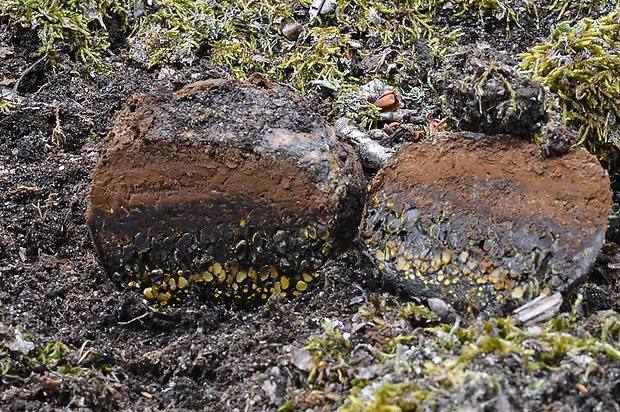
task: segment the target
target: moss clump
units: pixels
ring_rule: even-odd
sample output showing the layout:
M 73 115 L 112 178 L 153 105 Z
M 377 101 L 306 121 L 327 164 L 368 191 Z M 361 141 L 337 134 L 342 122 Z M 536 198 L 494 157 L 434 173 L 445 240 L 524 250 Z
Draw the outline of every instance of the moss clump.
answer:
M 70 352 L 67 346 L 63 342 L 57 341 L 49 341 L 45 347 L 40 351 L 40 360 L 44 365 L 48 365 L 51 360 L 58 361 L 63 359 L 65 355 Z M 35 361 L 39 361 L 36 358 Z
M 345 382 L 346 369 L 341 367 L 344 365 L 344 358 L 349 356 L 353 348 L 351 343 L 346 336 L 335 325 L 327 321 L 323 324 L 324 334 L 320 337 L 314 337 L 305 342 L 304 349 L 310 352 L 314 360 L 315 364 L 308 378 L 308 382 L 323 383 L 327 381 L 335 379 L 340 382 Z M 333 362 L 337 362 L 337 366 L 333 367 Z M 330 365 L 329 369 L 326 365 Z
M 538 12 L 535 1 L 525 0 L 520 2 L 519 7 L 513 7 L 515 2 L 503 2 L 499 0 L 457 0 L 456 2 L 463 10 L 456 15 L 461 15 L 468 11 L 472 10 L 477 11 L 480 20 L 484 20 L 485 16 L 490 15 L 494 17 L 498 20 L 506 20 L 508 30 L 511 23 L 518 25 L 521 14 L 525 12 L 529 14 L 534 14 L 538 20 Z
M 584 14 L 590 15 L 594 12 L 597 12 L 603 14 L 609 13 L 615 9 L 615 11 L 620 11 L 620 3 L 607 0 L 584 0 L 580 1 L 568 0 L 555 0 L 547 9 L 558 12 L 558 20 L 567 14 L 571 14 L 574 12 L 576 18 Z
M 4 99 L 0 99 L 0 113 L 8 113 L 10 110 L 14 105 L 10 102 L 9 101 Z
M 620 114 L 620 78 L 618 74 L 620 70 L 620 12 L 614 12 L 598 19 L 583 18 L 574 24 L 562 22 L 553 33 L 549 41 L 539 44 L 520 56 L 522 60 L 521 66 L 529 72 L 533 80 L 538 81 L 549 88 L 553 95 L 548 104 L 548 109 L 561 119 L 562 123 L 578 130 L 580 137 L 578 145 L 582 145 L 602 160 L 607 162 L 613 175 L 617 175 L 620 164 L 620 132 L 617 121 Z
M 311 19 L 309 13 L 312 0 L 292 0 L 284 2 L 276 0 L 247 1 L 241 0 L 169 0 L 130 3 L 120 0 L 90 0 L 84 3 L 73 0 L 0 0 L 0 16 L 8 16 L 11 26 L 37 30 L 41 45 L 40 51 L 52 65 L 57 66 L 63 61 L 60 57 L 68 53 L 90 69 L 101 61 L 102 53 L 108 49 L 112 19 L 114 29 L 129 33 L 126 56 L 149 67 L 189 65 L 202 56 L 242 79 L 257 71 L 264 73 L 272 80 L 288 83 L 301 92 L 330 89 L 330 93 L 356 89 L 359 84 L 378 78 L 393 86 L 407 84 L 417 87 L 427 87 L 426 73 L 429 69 L 429 53 L 424 48 L 430 48 L 432 55 L 440 56 L 456 42 L 460 32 L 436 26 L 446 18 L 441 15 L 445 0 L 377 0 L 337 1 L 333 11 Z M 531 14 L 531 1 L 527 0 L 518 9 L 510 2 L 495 0 L 456 0 L 446 7 L 464 16 L 477 16 L 481 21 L 494 18 L 513 24 L 524 13 Z M 287 23 L 298 24 L 298 33 L 291 35 L 282 30 Z M 345 108 L 336 102 L 333 115 L 341 116 Z
M 8 16 L 11 26 L 36 31 L 41 45 L 39 53 L 46 56 L 49 63 L 56 63 L 61 53 L 71 53 L 80 63 L 89 64 L 99 63 L 103 52 L 109 48 L 108 32 L 104 20 L 111 15 L 119 16 L 126 24 L 127 12 L 124 6 L 117 0 L 91 0 L 87 1 L 67 0 L 2 0 L 0 4 L 0 16 Z
M 136 60 L 141 61 L 149 67 L 159 64 L 191 63 L 200 47 L 210 40 L 216 31 L 216 1 L 163 0 L 152 10 L 145 10 L 138 18 L 133 27 L 132 33 L 129 39 L 130 56 Z
M 438 324 L 437 318 L 424 307 L 382 297 L 375 299 L 360 309 L 360 315 L 365 321 L 363 330 L 353 324 L 350 330 L 342 324 L 337 332 L 327 326 L 325 333 L 308 341 L 306 347 L 314 355 L 315 367 L 308 394 L 298 393 L 294 401 L 319 409 L 321 401 L 309 402 L 310 394 L 320 388 L 324 399 L 331 399 L 331 406 L 339 406 L 339 411 L 391 411 L 432 409 L 445 410 L 460 410 L 493 404 L 500 396 L 515 409 L 523 399 L 513 397 L 514 388 L 527 388 L 529 399 L 541 409 L 554 401 L 548 395 L 555 392 L 569 403 L 580 402 L 584 389 L 608 378 L 605 369 L 615 366 L 620 358 L 620 315 L 614 312 L 601 312 L 585 318 L 579 316 L 579 299 L 572 313 L 565 313 L 533 329 L 517 326 L 511 317 L 475 321 L 462 327 L 463 320 L 454 319 L 449 324 Z M 318 368 L 320 379 L 315 379 Z

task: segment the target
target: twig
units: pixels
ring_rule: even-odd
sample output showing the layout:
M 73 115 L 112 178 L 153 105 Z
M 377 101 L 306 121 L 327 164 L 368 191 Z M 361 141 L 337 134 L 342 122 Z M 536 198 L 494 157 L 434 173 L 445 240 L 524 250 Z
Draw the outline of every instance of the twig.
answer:
M 92 341 L 87 339 L 88 340 L 85 340 L 81 346 L 79 351 L 78 354 L 78 358 L 80 358 L 85 347 L 88 343 L 92 343 Z
M 349 139 L 357 145 L 357 151 L 363 161 L 375 169 L 379 169 L 383 167 L 391 156 L 395 153 L 392 149 L 384 147 L 377 142 L 369 138 L 366 132 L 362 130 L 355 124 L 350 122 L 350 119 L 342 118 L 335 121 L 334 128 L 337 135 L 342 138 Z
M 13 88 L 10 96 L 10 100 L 13 100 L 17 95 L 17 90 L 23 78 L 31 71 L 42 61 L 47 58 L 48 54 L 46 53 L 40 58 L 36 61 L 23 72 L 18 79 Z
M 145 317 L 150 313 L 147 312 L 137 317 L 125 322 L 119 322 L 116 324 L 121 325 L 127 325 L 133 323 L 133 322 L 141 319 Z
M 62 129 L 61 123 L 60 120 L 60 112 L 59 114 L 60 105 L 59 105 L 54 108 L 54 113 L 56 122 L 56 126 L 54 128 L 52 132 L 52 136 L 57 146 L 60 146 L 60 144 L 66 141 L 66 137 Z
M 88 349 L 84 354 L 83 352 L 85 348 L 88 343 L 94 343 L 90 340 L 85 340 L 80 349 L 78 353 L 78 359 L 77 364 L 79 365 L 89 354 L 95 352 L 91 349 Z

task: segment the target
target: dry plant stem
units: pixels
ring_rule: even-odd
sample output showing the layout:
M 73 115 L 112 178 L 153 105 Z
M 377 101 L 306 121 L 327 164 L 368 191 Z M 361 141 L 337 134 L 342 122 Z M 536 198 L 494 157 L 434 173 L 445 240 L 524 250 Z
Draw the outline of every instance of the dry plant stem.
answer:
M 537 323 L 541 323 L 546 321 L 557 315 L 558 312 L 563 301 L 561 293 L 556 293 L 550 296 L 540 296 L 532 301 L 518 308 L 513 312 L 518 322 L 526 326 L 531 326 Z
M 369 138 L 367 133 L 359 128 L 355 123 L 351 123 L 350 119 L 344 118 L 340 118 L 335 122 L 334 126 L 337 136 L 351 140 L 357 145 L 357 151 L 363 162 L 377 169 L 382 168 L 386 164 L 388 160 L 395 152 L 392 150 L 381 145 L 377 142 Z
M 18 88 L 23 78 L 38 65 L 41 61 L 45 60 L 48 56 L 47 52 L 43 56 L 36 61 L 23 72 L 15 84 L 12 90 L 9 100 L 13 101 L 16 97 Z
M 388 123 L 394 122 L 405 123 L 410 123 L 420 125 L 427 123 L 424 117 L 418 116 L 418 112 L 414 110 L 405 109 L 401 109 L 396 111 L 390 112 L 382 112 L 378 114 L 378 117 L 381 122 Z

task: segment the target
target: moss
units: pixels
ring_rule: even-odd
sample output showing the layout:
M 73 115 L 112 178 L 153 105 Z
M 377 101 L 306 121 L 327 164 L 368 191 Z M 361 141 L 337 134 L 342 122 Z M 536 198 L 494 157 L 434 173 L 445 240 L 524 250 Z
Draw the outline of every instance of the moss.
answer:
M 10 372 L 11 368 L 11 361 L 6 350 L 5 351 L 4 342 L 0 340 L 0 376 L 4 376 Z
M 9 16 L 11 25 L 37 31 L 41 44 L 40 53 L 53 62 L 65 51 L 71 51 L 81 62 L 89 64 L 100 62 L 102 54 L 109 46 L 109 33 L 104 21 L 112 16 L 121 19 L 121 29 L 131 30 L 128 44 L 131 56 L 149 66 L 190 63 L 203 52 L 211 53 L 214 62 L 228 66 L 239 78 L 257 70 L 273 74 L 274 78 L 294 83 L 300 89 L 305 89 L 311 80 L 331 79 L 340 81 L 350 75 L 345 68 L 349 59 L 367 52 L 353 46 L 355 42 L 363 48 L 364 43 L 384 46 L 397 46 L 402 50 L 410 47 L 416 38 L 426 38 L 435 42 L 444 36 L 453 36 L 453 33 L 444 33 L 432 23 L 445 0 L 380 1 L 358 0 L 354 2 L 338 0 L 334 13 L 320 16 L 313 21 L 307 21 L 307 10 L 312 0 L 295 0 L 284 2 L 273 0 L 255 1 L 235 0 L 213 1 L 163 0 L 152 6 L 140 4 L 134 8 L 133 21 L 128 16 L 129 3 L 118 0 L 90 0 L 84 3 L 73 0 L 5 0 L 0 3 L 0 15 Z M 532 11 L 532 1 L 525 1 L 523 6 L 516 10 L 507 3 L 497 0 L 459 0 L 454 3 L 461 13 L 475 11 L 481 20 L 489 16 L 499 19 L 518 20 L 520 10 Z M 305 31 L 298 40 L 288 39 L 280 32 L 280 23 L 297 20 L 304 24 Z M 301 61 L 302 67 L 293 70 L 291 80 L 286 75 Z M 322 70 L 317 67 L 324 64 L 326 68 Z
M 132 33 L 129 39 L 130 55 L 135 59 L 143 62 L 149 67 L 159 64 L 190 63 L 194 60 L 195 54 L 204 43 L 208 41 L 214 31 L 216 23 L 215 16 L 216 10 L 209 1 L 169 0 L 160 1 L 154 10 L 147 10 L 135 22 Z
M 344 358 L 350 354 L 353 348 L 352 344 L 342 333 L 337 327 L 329 322 L 323 323 L 324 333 L 321 337 L 314 337 L 310 339 L 304 344 L 304 348 L 310 352 L 314 360 L 314 366 L 308 377 L 307 381 L 321 384 L 328 380 L 336 380 L 340 382 L 344 381 L 346 373 L 346 369 L 342 367 Z M 326 368 L 326 365 L 335 363 L 335 367 Z
M 42 363 L 46 365 L 52 360 L 58 361 L 63 359 L 65 355 L 69 353 L 68 347 L 63 343 L 59 341 L 49 341 L 45 347 L 40 351 L 39 356 Z
M 535 15 L 538 21 L 538 11 L 535 1 L 527 0 L 522 1 L 518 8 L 513 8 L 514 2 L 503 2 L 499 0 L 457 0 L 456 2 L 463 10 L 456 15 L 461 15 L 468 11 L 474 10 L 477 13 L 480 20 L 484 20 L 486 16 L 490 15 L 499 20 L 505 20 L 507 24 L 507 31 L 512 23 L 518 25 L 521 14 L 524 13 Z
M 0 102 L 0 113 L 8 113 L 14 105 L 8 101 L 4 99 L 1 99 Z
M 109 36 L 104 20 L 111 15 L 119 16 L 126 24 L 127 12 L 124 6 L 117 0 L 91 0 L 87 1 L 67 0 L 5 0 L 0 3 L 0 16 L 9 16 L 10 25 L 14 27 L 20 27 L 25 30 L 35 30 L 38 36 L 40 44 L 39 54 L 47 57 L 48 63 L 57 64 L 61 54 L 69 52 L 80 62 L 88 65 L 95 64 L 101 61 L 102 53 L 109 48 Z
M 585 0 L 581 1 L 567 0 L 554 0 L 554 2 L 547 8 L 552 11 L 557 11 L 558 20 L 568 15 L 574 14 L 574 18 L 578 18 L 584 14 L 590 15 L 594 12 L 606 14 L 614 10 L 616 11 L 620 11 L 620 3 L 604 0 Z
M 568 400 L 570 396 L 580 396 L 579 389 L 561 376 L 567 373 L 574 377 L 575 384 L 587 384 L 591 375 L 604 373 L 604 368 L 619 359 L 620 315 L 613 312 L 602 312 L 587 318 L 578 317 L 579 308 L 554 318 L 537 329 L 529 329 L 516 325 L 512 318 L 496 318 L 474 321 L 468 326 L 460 327 L 458 322 L 454 324 L 437 324 L 433 315 L 423 306 L 399 302 L 383 295 L 360 309 L 360 315 L 368 322 L 364 335 L 329 329 L 320 337 L 310 339 L 306 347 L 314 351 L 317 368 L 324 371 L 345 370 L 353 380 L 349 381 L 333 373 L 322 373 L 321 378 L 324 391 L 339 385 L 340 411 L 389 411 L 416 410 L 428 407 L 441 410 L 465 409 L 489 403 L 502 394 L 510 402 L 510 395 L 504 390 L 516 385 L 529 386 L 529 397 L 539 397 L 542 405 L 549 398 L 545 394 L 556 389 L 551 385 L 563 385 Z M 506 380 L 518 375 L 519 383 Z M 359 349 L 367 350 L 368 354 L 361 356 Z M 427 325 L 422 330 L 420 321 Z
M 419 38 L 427 41 L 433 55 L 441 57 L 457 42 L 460 32 L 438 27 L 435 22 L 445 18 L 441 14 L 445 0 L 378 0 L 337 1 L 334 11 L 309 20 L 308 13 L 312 0 L 263 1 L 231 0 L 215 1 L 163 0 L 150 6 L 141 2 L 131 5 L 133 13 L 128 16 L 129 3 L 118 0 L 93 0 L 83 3 L 72 0 L 6 0 L 0 3 L 0 15 L 8 16 L 12 26 L 37 30 L 41 44 L 40 52 L 54 65 L 59 65 L 63 54 L 68 51 L 81 63 L 96 67 L 109 45 L 109 32 L 104 22 L 112 16 L 120 20 L 120 30 L 131 33 L 127 40 L 128 57 L 149 67 L 189 65 L 203 55 L 241 80 L 258 71 L 266 74 L 273 80 L 288 83 L 304 94 L 318 89 L 338 93 L 342 92 L 346 95 L 334 104 L 332 115 L 340 117 L 353 110 L 347 106 L 347 91 L 355 91 L 358 85 L 378 77 L 391 85 L 411 84 L 425 87 L 426 72 L 430 69 L 428 56 L 418 54 Z M 458 0 L 449 6 L 460 14 L 475 15 L 482 21 L 489 18 L 506 19 L 509 24 L 517 21 L 522 13 L 530 13 L 532 3 L 528 0 L 519 8 L 501 0 Z M 360 111 L 351 116 L 370 125 L 374 122 L 374 114 L 361 104 Z M 286 37 L 281 28 L 287 22 L 298 23 L 301 28 L 299 35 Z M 372 62 L 364 71 L 359 71 L 359 63 L 365 59 Z
M 620 90 L 620 78 L 616 75 L 620 70 L 620 55 L 616 52 L 620 47 L 620 12 L 614 12 L 598 19 L 584 18 L 573 24 L 567 21 L 560 24 L 547 42 L 538 44 L 527 52 L 520 55 L 522 61 L 521 66 L 528 71 L 533 80 L 539 81 L 553 93 L 547 105 L 550 112 L 564 124 L 578 130 L 580 138 L 577 146 L 583 146 L 609 165 L 612 175 L 617 175 L 620 164 L 620 132 L 617 121 L 620 111 L 620 101 L 618 97 Z
M 282 71 L 280 76 L 280 80 L 288 79 L 297 88 L 303 92 L 306 88 L 309 79 L 326 81 L 339 89 L 347 73 L 346 66 L 342 61 L 356 53 L 352 39 L 350 35 L 341 33 L 339 29 L 332 27 L 314 27 L 308 32 L 312 39 L 310 45 L 297 47 L 295 51 L 282 62 L 279 67 Z

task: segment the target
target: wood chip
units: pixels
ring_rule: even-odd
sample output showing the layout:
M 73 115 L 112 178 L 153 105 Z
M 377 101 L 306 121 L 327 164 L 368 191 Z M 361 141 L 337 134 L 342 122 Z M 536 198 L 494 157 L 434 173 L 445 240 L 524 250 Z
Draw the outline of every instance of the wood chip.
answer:
M 522 306 L 516 309 L 513 313 L 516 317 L 516 321 L 526 326 L 530 326 L 539 323 L 547 321 L 557 314 L 563 301 L 562 295 L 560 293 L 556 293 L 550 296 L 541 296 Z

